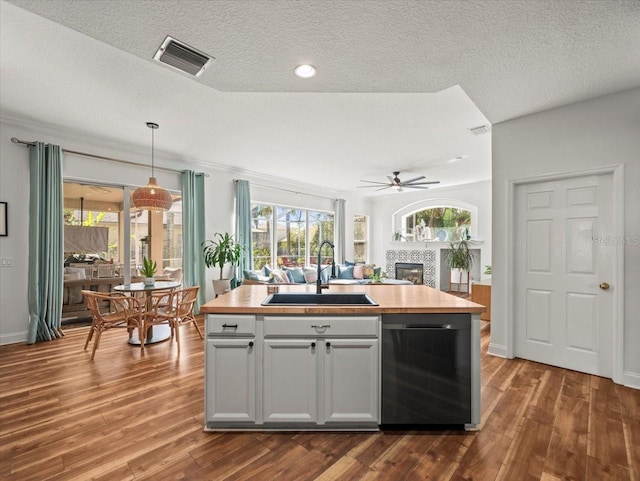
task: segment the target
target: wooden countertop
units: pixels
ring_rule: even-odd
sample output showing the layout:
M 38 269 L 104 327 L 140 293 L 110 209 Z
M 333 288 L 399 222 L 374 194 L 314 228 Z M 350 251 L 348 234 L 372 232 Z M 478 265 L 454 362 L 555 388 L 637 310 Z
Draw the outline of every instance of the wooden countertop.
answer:
M 355 292 L 368 294 L 380 306 L 342 305 L 338 306 L 314 305 L 262 306 L 261 304 L 268 295 L 267 285 L 244 285 L 201 306 L 200 311 L 207 314 L 302 314 L 359 315 L 389 313 L 480 313 L 485 307 L 469 301 L 423 285 L 334 285 L 322 292 Z M 279 285 L 279 292 L 315 292 L 315 285 Z

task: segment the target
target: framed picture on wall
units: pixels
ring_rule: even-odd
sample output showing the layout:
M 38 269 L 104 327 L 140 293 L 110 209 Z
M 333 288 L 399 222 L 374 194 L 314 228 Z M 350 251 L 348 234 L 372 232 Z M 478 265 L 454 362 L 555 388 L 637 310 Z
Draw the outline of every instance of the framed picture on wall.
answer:
M 0 236 L 8 236 L 8 230 L 7 209 L 7 202 L 0 202 Z

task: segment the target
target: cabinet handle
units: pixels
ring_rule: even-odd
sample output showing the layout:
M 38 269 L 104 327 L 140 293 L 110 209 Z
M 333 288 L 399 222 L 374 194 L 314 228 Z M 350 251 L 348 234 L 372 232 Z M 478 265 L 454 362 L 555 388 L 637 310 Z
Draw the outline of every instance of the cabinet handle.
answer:
M 249 342 L 248 346 L 251 347 L 255 346 L 254 345 L 254 342 Z
M 331 347 L 331 343 L 330 342 L 326 342 L 326 347 L 329 348 Z
M 311 325 L 312 328 L 319 329 L 326 329 L 332 327 L 329 325 L 325 325 L 322 324 L 318 325 Z
M 238 328 L 238 324 L 226 324 L 226 323 L 221 326 L 224 328 L 231 328 L 236 329 Z
M 314 342 L 312 342 L 311 345 L 312 348 L 315 348 L 316 347 L 316 343 Z

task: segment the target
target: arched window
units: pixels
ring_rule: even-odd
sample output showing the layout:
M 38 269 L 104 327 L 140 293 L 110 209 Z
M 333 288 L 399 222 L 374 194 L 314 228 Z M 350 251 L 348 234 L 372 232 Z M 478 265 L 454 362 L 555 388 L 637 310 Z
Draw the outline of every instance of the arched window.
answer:
M 444 199 L 433 200 L 424 201 L 406 206 L 394 214 L 394 232 L 393 237 L 395 241 L 418 242 L 450 242 L 471 237 L 476 230 L 477 207 L 459 201 Z

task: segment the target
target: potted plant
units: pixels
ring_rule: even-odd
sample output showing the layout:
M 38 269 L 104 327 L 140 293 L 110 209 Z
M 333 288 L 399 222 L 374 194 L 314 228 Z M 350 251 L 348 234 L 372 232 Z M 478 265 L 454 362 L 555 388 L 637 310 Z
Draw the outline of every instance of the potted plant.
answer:
M 449 251 L 447 253 L 447 264 L 451 271 L 450 283 L 457 283 L 458 285 L 469 282 L 469 273 L 474 261 L 474 255 L 469 248 L 468 240 L 463 239 L 459 241 L 451 243 Z
M 208 240 L 203 243 L 203 254 L 205 263 L 207 267 L 218 267 L 220 270 L 220 278 L 213 281 L 215 295 L 219 295 L 229 291 L 231 287 L 231 279 L 224 277 L 224 265 L 229 264 L 235 269 L 242 255 L 242 246 L 234 240 L 233 236 L 226 234 L 216 233 L 213 240 Z
M 140 270 L 141 274 L 144 278 L 144 284 L 149 286 L 154 285 L 155 281 L 154 277 L 157 270 L 157 266 L 156 262 L 149 259 L 143 256 L 143 264 Z

